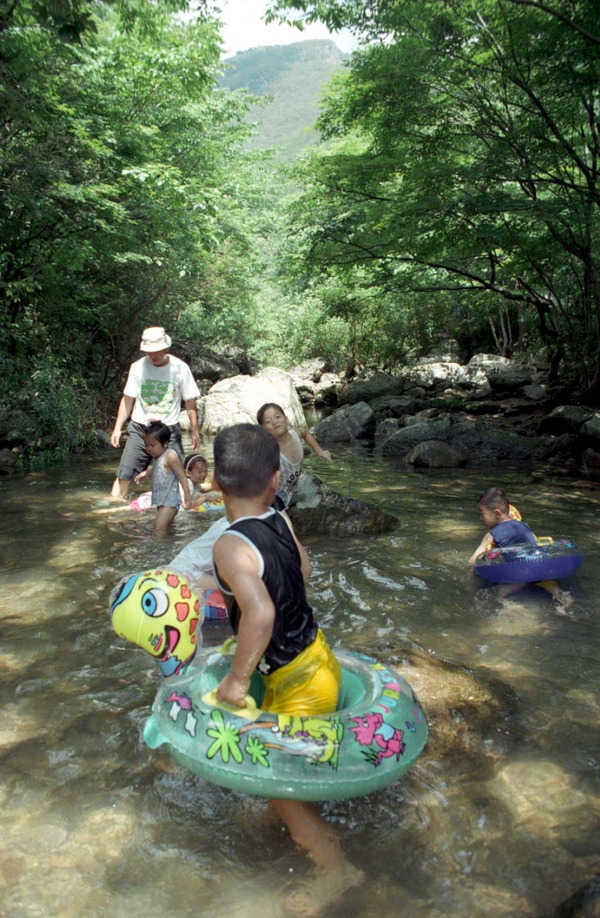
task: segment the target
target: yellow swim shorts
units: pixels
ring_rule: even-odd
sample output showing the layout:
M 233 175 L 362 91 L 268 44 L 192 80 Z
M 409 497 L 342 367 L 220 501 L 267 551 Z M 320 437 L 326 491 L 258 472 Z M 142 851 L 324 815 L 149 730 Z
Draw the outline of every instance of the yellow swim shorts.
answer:
M 265 688 L 265 695 L 261 706 L 263 710 L 294 715 L 308 715 L 330 713 L 336 709 L 341 681 L 341 670 L 320 629 L 313 643 L 304 649 L 295 659 L 264 678 Z

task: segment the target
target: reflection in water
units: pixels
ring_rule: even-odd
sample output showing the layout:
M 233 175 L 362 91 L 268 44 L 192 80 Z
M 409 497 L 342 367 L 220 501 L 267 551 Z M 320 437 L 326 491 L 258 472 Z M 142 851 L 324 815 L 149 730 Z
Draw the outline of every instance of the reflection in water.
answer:
M 419 475 L 401 465 L 351 454 L 335 457 L 333 467 L 307 459 L 306 467 L 342 492 L 371 500 L 399 518 L 399 529 L 383 536 L 329 540 L 318 536 L 306 542 L 315 567 L 309 594 L 332 645 L 361 650 L 401 669 L 420 697 L 430 722 L 430 742 L 414 769 L 392 787 L 362 800 L 328 802 L 323 811 L 340 834 L 349 858 L 364 869 L 367 882 L 327 911 L 328 916 L 495 916 L 546 916 L 599 869 L 600 629 L 596 607 L 598 558 L 597 495 L 595 485 L 513 469 Z M 153 514 L 92 514 L 105 505 L 115 466 L 112 453 L 101 459 L 0 481 L 4 525 L 0 537 L 0 914 L 3 918 L 93 916 L 286 916 L 286 890 L 311 872 L 262 801 L 213 787 L 181 769 L 164 752 L 147 750 L 140 735 L 160 677 L 150 658 L 120 641 L 111 630 L 107 611 L 109 592 L 124 574 L 167 561 L 212 522 L 212 514 L 180 514 L 165 541 L 153 540 Z M 493 483 L 502 485 L 537 533 L 573 537 L 584 551 L 584 566 L 568 585 L 576 600 L 566 615 L 534 586 L 505 600 L 467 571 L 466 561 L 482 534 L 475 503 L 480 493 Z

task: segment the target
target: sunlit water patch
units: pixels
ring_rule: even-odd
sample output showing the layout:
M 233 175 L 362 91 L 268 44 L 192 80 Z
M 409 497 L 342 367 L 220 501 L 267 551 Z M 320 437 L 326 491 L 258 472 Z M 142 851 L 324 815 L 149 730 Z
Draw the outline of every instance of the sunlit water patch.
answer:
M 364 883 L 327 908 L 327 916 L 543 918 L 600 869 L 600 737 L 598 577 L 599 546 L 597 488 L 592 484 L 520 469 L 422 475 L 364 454 L 338 453 L 331 466 L 310 458 L 305 465 L 337 490 L 373 502 L 398 518 L 398 528 L 381 536 L 307 539 L 314 570 L 308 595 L 332 645 L 361 651 L 400 669 L 418 693 L 429 719 L 431 739 L 415 767 L 393 786 L 360 800 L 327 802 L 322 811 L 338 833 L 348 858 L 365 871 Z M 163 750 L 151 751 L 143 744 L 142 729 L 159 682 L 158 671 L 144 653 L 127 646 L 111 631 L 107 610 L 109 593 L 123 575 L 166 562 L 213 521 L 211 514 L 180 514 L 168 537 L 155 541 L 151 513 L 104 513 L 115 465 L 113 452 L 100 459 L 83 459 L 67 467 L 0 480 L 4 524 L 0 536 L 0 917 L 5 918 L 159 918 L 201 914 L 207 918 L 288 915 L 289 891 L 312 878 L 312 866 L 294 847 L 263 801 L 219 789 L 185 772 Z M 572 536 L 584 551 L 584 566 L 565 586 L 574 600 L 567 610 L 558 608 L 547 593 L 532 587 L 506 598 L 468 571 L 467 560 L 482 534 L 476 507 L 478 494 L 494 483 L 502 485 L 537 533 Z M 228 632 L 218 622 L 207 630 L 214 643 Z

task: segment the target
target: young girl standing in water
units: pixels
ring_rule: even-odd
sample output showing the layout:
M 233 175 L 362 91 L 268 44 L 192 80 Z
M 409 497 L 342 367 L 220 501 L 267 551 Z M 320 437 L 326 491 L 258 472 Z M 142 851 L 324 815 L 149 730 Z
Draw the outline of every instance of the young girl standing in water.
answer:
M 170 428 L 158 421 L 146 426 L 144 433 L 144 442 L 145 450 L 152 459 L 152 506 L 157 506 L 157 514 L 153 529 L 158 534 L 164 534 L 174 519 L 182 503 L 186 510 L 192 506 L 189 484 L 180 459 L 176 452 L 168 447 L 171 435 Z M 135 480 L 138 484 L 148 476 L 149 469 L 136 476 Z M 182 499 L 179 488 L 180 484 L 183 492 Z
M 275 498 L 274 505 L 277 510 L 282 510 L 288 508 L 291 498 L 293 489 L 301 473 L 304 456 L 303 441 L 313 450 L 319 459 L 330 462 L 332 458 L 330 452 L 321 448 L 317 441 L 306 427 L 291 428 L 285 413 L 281 407 L 274 403 L 266 403 L 257 411 L 257 421 L 263 427 L 278 441 L 280 449 L 280 467 L 281 475 L 279 488 Z

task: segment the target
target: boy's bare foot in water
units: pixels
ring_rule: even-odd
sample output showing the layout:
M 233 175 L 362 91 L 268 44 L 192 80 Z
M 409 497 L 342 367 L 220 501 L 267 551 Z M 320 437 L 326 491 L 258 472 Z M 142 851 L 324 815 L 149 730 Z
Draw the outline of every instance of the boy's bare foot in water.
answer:
M 347 890 L 360 884 L 364 877 L 363 872 L 351 864 L 344 856 L 337 836 L 311 804 L 299 801 L 272 800 L 271 804 L 289 830 L 291 836 L 298 846 L 303 848 L 316 866 L 315 876 L 287 898 L 286 903 L 287 909 L 294 914 L 308 917 L 321 915 L 323 910 L 329 903 L 339 900 Z
M 285 904 L 288 911 L 293 914 L 305 918 L 315 918 L 322 915 L 328 905 L 341 899 L 346 891 L 361 884 L 364 880 L 364 872 L 345 861 L 334 870 L 327 870 L 321 867 L 316 869 L 314 879 L 302 883 L 300 887 L 288 896 Z

